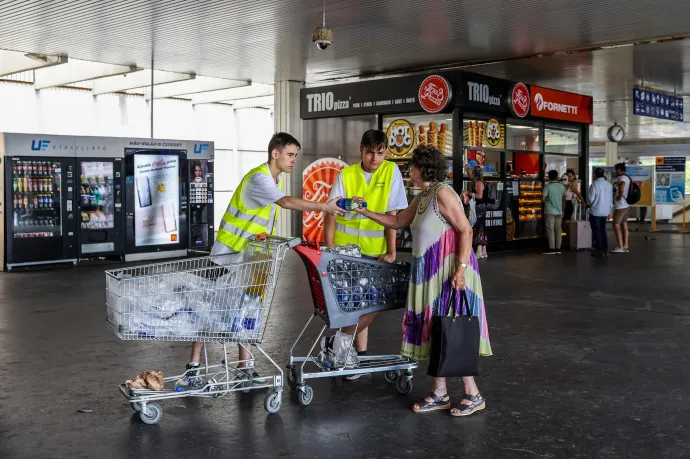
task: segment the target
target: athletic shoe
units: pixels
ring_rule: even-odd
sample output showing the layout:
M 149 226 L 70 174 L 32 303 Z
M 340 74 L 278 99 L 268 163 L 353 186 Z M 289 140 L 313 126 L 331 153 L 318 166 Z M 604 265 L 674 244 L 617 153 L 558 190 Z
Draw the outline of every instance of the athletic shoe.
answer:
M 189 377 L 197 377 L 199 374 L 200 365 L 198 363 L 196 364 L 188 363 L 186 366 L 184 376 Z
M 611 250 L 611 253 L 626 253 L 626 250 L 623 248 L 618 247 Z

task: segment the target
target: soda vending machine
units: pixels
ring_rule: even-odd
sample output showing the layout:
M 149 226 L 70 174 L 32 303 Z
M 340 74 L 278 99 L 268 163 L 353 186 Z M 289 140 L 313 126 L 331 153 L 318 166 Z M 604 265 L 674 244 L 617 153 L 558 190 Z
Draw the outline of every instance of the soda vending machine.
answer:
M 193 159 L 188 160 L 189 181 L 188 185 L 189 203 L 189 251 L 209 252 L 214 242 L 214 196 L 213 163 L 212 159 L 213 152 L 207 150 L 195 152 Z
M 125 175 L 126 179 L 125 200 L 126 209 L 125 213 L 126 261 L 135 261 L 156 258 L 183 257 L 187 254 L 188 242 L 187 198 L 186 189 L 186 150 L 127 148 L 125 152 Z
M 75 193 L 77 188 L 73 139 L 56 136 L 50 136 L 2 133 L 0 137 L 0 155 L 3 173 L 2 190 L 5 223 L 2 227 L 4 243 L 2 248 L 4 264 L 9 271 L 15 267 L 68 262 L 76 264 L 78 256 Z
M 122 258 L 124 254 L 124 222 L 123 209 L 125 185 L 124 150 L 121 143 L 113 145 L 118 139 L 79 137 L 76 142 L 76 164 L 79 181 L 77 198 L 79 221 L 78 235 L 79 259 L 100 257 L 109 258 Z

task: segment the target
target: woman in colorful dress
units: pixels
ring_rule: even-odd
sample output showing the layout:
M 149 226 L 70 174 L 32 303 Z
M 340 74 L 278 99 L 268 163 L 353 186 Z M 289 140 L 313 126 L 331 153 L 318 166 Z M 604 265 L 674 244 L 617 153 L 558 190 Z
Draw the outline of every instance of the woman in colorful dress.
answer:
M 357 209 L 358 212 L 386 227 L 397 229 L 411 225 L 414 261 L 412 265 L 408 298 L 402 326 L 402 355 L 420 360 L 429 360 L 432 318 L 447 315 L 452 291 L 465 289 L 471 314 L 478 317 L 480 325 L 480 355 L 488 356 L 492 355 L 489 339 L 482 289 L 477 260 L 472 248 L 473 231 L 465 215 L 459 197 L 452 188 L 442 182 L 446 179 L 447 169 L 445 158 L 437 149 L 429 146 L 419 146 L 414 152 L 411 160 L 410 175 L 413 182 L 422 190 L 407 208 L 395 216 L 375 214 L 364 208 Z M 450 410 L 451 416 L 466 416 L 485 408 L 486 403 L 477 386 L 474 377 L 463 377 L 464 393 L 458 406 Z M 425 412 L 450 409 L 451 403 L 447 391 L 445 378 L 433 378 L 433 388 L 430 396 L 412 406 L 414 412 Z M 453 315 L 461 314 L 460 303 L 462 295 L 453 295 Z

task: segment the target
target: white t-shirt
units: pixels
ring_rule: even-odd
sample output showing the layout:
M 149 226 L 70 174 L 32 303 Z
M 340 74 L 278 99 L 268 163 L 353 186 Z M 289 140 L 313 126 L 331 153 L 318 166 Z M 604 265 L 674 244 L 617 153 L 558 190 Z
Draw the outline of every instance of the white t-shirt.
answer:
M 615 205 L 615 209 L 624 209 L 630 207 L 626 199 L 628 195 L 631 181 L 628 176 L 623 175 L 618 178 L 618 183 L 624 183 L 624 184 L 620 199 L 616 200 Z
M 391 190 L 388 199 L 387 207 L 386 211 L 401 210 L 408 207 L 407 197 L 405 193 L 404 185 L 402 176 L 398 167 L 396 165 L 391 185 Z M 344 198 L 348 196 L 345 192 L 341 172 L 337 176 L 330 194 L 329 199 L 330 200 L 340 197 Z M 369 184 L 374 173 L 368 173 L 362 169 L 367 186 Z
M 248 209 L 253 210 L 262 208 L 271 205 L 271 213 L 269 219 L 269 225 L 267 229 L 267 233 L 271 233 L 275 219 L 275 214 L 277 210 L 275 203 L 286 195 L 278 188 L 278 184 L 269 176 L 262 173 L 256 173 L 243 185 L 241 200 Z M 211 256 L 231 254 L 238 253 L 224 244 L 216 241 L 212 247 Z M 231 263 L 235 261 L 228 261 Z

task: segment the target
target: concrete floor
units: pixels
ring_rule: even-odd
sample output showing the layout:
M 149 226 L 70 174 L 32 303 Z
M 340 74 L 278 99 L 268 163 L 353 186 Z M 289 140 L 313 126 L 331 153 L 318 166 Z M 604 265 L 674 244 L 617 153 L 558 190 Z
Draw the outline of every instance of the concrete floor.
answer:
M 658 234 L 648 241 L 640 233 L 633 235 L 633 251 L 601 262 L 585 253 L 565 253 L 559 257 L 528 253 L 498 253 L 481 264 L 494 357 L 483 359 L 479 386 L 488 401 L 487 410 L 468 419 L 454 419 L 444 413 L 414 414 L 409 407 L 429 390 L 423 365 L 416 374 L 414 392 L 402 397 L 378 375 L 351 382 L 331 379 L 312 381 L 315 401 L 304 409 L 287 388 L 279 415 L 266 415 L 261 392 L 218 399 L 163 401 L 164 417 L 157 426 L 142 425 L 116 389 L 116 384 L 146 369 L 180 370 L 187 360 L 186 343 L 120 341 L 105 328 L 104 265 L 0 274 L 0 380 L 5 383 L 0 395 L 0 458 L 182 458 L 215 457 L 375 458 L 466 457 L 489 458 L 678 458 L 690 456 L 690 411 L 688 406 L 690 301 L 686 300 L 690 278 L 686 260 L 690 252 L 690 236 Z M 302 263 L 291 253 L 284 267 L 264 347 L 283 363 L 288 349 L 312 309 Z M 372 327 L 370 352 L 398 352 L 401 311 L 393 311 L 380 316 Z M 462 394 L 459 380 L 450 384 L 451 397 Z

